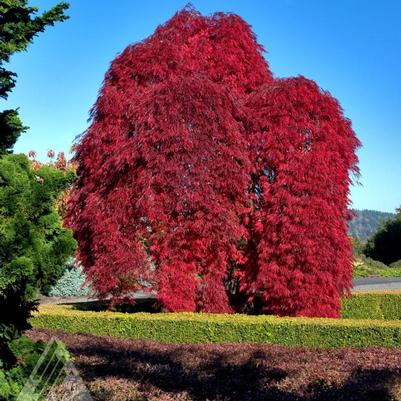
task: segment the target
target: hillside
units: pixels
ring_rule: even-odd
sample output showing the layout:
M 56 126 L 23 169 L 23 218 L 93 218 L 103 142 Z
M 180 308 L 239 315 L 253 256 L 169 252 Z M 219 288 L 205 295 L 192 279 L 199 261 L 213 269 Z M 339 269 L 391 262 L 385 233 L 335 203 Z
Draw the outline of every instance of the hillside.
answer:
M 349 231 L 350 235 L 358 237 L 362 240 L 368 239 L 378 228 L 383 221 L 394 217 L 396 215 L 394 213 L 390 213 L 377 211 L 373 210 L 353 210 L 356 214 L 355 218 L 349 223 Z

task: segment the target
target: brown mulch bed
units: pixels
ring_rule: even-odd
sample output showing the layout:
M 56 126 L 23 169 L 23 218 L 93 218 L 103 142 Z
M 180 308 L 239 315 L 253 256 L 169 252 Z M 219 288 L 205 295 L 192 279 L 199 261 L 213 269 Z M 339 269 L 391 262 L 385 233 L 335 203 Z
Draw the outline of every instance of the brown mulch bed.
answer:
M 401 400 L 401 349 L 375 347 L 364 349 L 343 348 L 335 349 L 292 348 L 288 347 L 255 344 L 213 345 L 175 345 L 144 341 L 138 341 L 50 331 L 33 330 L 28 333 L 32 339 L 48 341 L 52 335 L 65 342 L 75 359 L 74 363 L 95 401 L 114 401 L 176 400 L 183 401 L 238 401 L 263 400 L 286 401 L 326 400 L 347 401 L 380 401 Z

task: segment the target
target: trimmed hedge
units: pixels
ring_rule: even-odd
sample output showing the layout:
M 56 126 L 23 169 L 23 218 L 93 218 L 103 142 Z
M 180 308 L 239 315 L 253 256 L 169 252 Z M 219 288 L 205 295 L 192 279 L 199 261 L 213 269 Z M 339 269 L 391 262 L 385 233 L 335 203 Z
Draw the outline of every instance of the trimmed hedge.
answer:
M 361 347 L 377 345 L 386 346 L 401 346 L 401 321 L 394 321 L 306 318 L 282 318 L 271 316 L 261 316 L 183 313 L 166 313 L 154 314 L 144 313 L 128 314 L 113 312 L 98 312 L 73 310 L 73 306 L 58 306 L 43 305 L 31 321 L 32 325 L 36 328 L 53 329 L 76 333 L 79 332 L 102 336 L 110 336 L 135 339 L 147 339 L 170 343 L 263 343 L 293 346 L 336 347 L 349 346 Z
M 375 292 L 359 292 L 353 293 L 351 297 L 343 298 L 341 316 L 348 319 L 369 319 L 392 320 L 401 320 L 401 291 L 377 291 Z

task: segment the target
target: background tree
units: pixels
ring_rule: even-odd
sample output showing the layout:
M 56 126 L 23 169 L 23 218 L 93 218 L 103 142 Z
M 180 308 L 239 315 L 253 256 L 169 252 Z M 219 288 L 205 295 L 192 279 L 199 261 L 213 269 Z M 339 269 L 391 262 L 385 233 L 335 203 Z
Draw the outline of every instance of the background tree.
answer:
M 385 264 L 389 265 L 401 259 L 401 207 L 397 211 L 395 218 L 385 221 L 375 234 L 368 240 L 364 253 L 371 258 L 382 262 Z
M 22 132 L 26 130 L 19 118 L 17 110 L 4 110 L 0 115 L 0 303 L 0 400 L 11 400 L 16 397 L 25 375 L 29 375 L 41 348 L 40 344 L 35 345 L 20 335 L 29 327 L 28 318 L 35 307 L 38 290 L 46 290 L 61 275 L 63 265 L 75 248 L 76 244 L 69 230 L 63 228 L 60 217 L 54 206 L 56 200 L 73 179 L 75 172 L 58 170 L 47 165 L 33 171 L 31 163 L 25 155 L 11 154 L 14 143 Z M 42 15 L 36 16 L 37 8 L 28 6 L 25 0 L 0 0 L 0 95 L 4 100 L 15 84 L 16 75 L 4 67 L 13 53 L 25 50 L 35 35 L 56 22 L 65 20 L 64 10 L 68 7 L 66 3 L 61 3 Z

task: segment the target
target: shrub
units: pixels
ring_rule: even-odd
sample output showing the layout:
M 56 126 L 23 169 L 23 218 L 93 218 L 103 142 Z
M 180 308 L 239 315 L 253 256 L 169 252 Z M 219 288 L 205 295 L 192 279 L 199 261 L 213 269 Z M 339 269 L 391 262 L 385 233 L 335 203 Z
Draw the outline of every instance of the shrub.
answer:
M 401 291 L 380 291 L 376 292 L 365 292 L 355 293 L 350 297 L 342 298 L 342 306 L 341 315 L 343 318 L 354 319 L 377 319 L 384 320 L 401 320 Z
M 206 401 L 396 401 L 400 401 L 401 369 L 401 348 L 371 347 L 367 348 L 341 348 L 321 349 L 313 347 L 285 347 L 266 344 L 206 344 L 192 345 L 158 343 L 153 341 L 132 341 L 120 338 L 105 338 L 89 335 L 65 333 L 49 330 L 35 330 L 30 333 L 30 337 L 45 340 L 55 335 L 64 341 L 75 358 L 76 364 L 84 369 L 86 382 L 94 399 L 101 401 Z
M 16 338 L 29 327 L 27 318 L 34 307 L 38 289 L 46 292 L 62 274 L 65 262 L 75 249 L 76 244 L 70 231 L 62 227 L 60 217 L 54 207 L 55 200 L 65 187 L 70 184 L 75 174 L 68 172 L 60 171 L 48 166 L 44 166 L 37 170 L 32 170 L 29 160 L 23 155 L 3 155 L 0 159 L 0 230 L 2 234 L 0 238 L 0 305 L 0 356 L 4 363 L 10 366 L 16 360 L 8 348 L 7 342 Z
M 45 345 L 41 340 L 34 343 L 26 336 L 22 336 L 17 339 L 13 340 L 9 344 L 14 356 L 19 361 L 17 365 L 10 369 L 5 369 L 0 359 L 0 401 L 9 401 L 17 398 L 27 379 L 33 372 L 38 360 L 42 357 Z M 47 372 L 52 372 L 53 368 L 55 373 L 50 384 L 49 377 L 39 374 L 32 379 L 36 382 L 36 388 L 44 391 L 44 395 L 51 385 L 56 383 L 63 378 L 63 373 L 62 369 L 65 363 L 71 360 L 68 351 L 61 342 L 57 341 L 52 344 L 57 347 L 57 358 L 53 359 L 53 353 L 48 351 L 40 365 L 45 366 Z M 42 400 L 42 398 L 35 398 L 33 395 L 32 400 Z M 25 401 L 29 400 L 24 398 Z
M 390 263 L 390 268 L 395 269 L 401 269 L 401 259 L 397 261 L 392 263 L 391 265 Z
M 50 290 L 48 294 L 50 296 L 61 297 L 88 296 L 91 294 L 91 290 L 85 283 L 86 279 L 86 275 L 82 270 L 81 266 L 77 264 L 75 259 L 71 258 L 66 265 L 66 269 L 63 275 L 57 282 Z
M 33 327 L 38 328 L 55 329 L 67 332 L 78 332 L 104 336 L 111 336 L 135 339 L 147 339 L 170 343 L 260 343 L 279 344 L 291 346 L 306 346 L 327 347 L 380 345 L 389 346 L 401 346 L 401 322 L 395 321 L 338 319 L 316 318 L 286 318 L 262 315 L 254 316 L 234 314 L 178 313 L 152 314 L 147 313 L 127 314 L 115 312 L 101 312 L 79 311 L 70 306 L 40 306 L 40 313 L 36 314 L 32 320 Z

